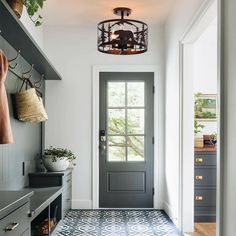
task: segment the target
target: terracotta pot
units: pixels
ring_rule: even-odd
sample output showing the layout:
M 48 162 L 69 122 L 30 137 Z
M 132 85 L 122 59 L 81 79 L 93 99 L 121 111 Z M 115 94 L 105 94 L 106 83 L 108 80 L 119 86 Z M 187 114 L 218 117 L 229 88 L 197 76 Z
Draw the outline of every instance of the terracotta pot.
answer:
M 18 18 L 20 18 L 22 14 L 23 10 L 23 5 L 22 0 L 7 0 L 8 3 Z

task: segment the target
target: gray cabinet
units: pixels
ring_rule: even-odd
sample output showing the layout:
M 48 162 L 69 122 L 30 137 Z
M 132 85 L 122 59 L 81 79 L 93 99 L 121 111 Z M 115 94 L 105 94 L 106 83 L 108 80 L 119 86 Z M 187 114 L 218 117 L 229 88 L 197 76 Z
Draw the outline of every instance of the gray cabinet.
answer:
M 29 236 L 29 221 L 28 217 L 29 207 L 29 201 L 22 206 L 13 210 L 13 212 L 12 212 L 0 220 L 0 236 Z
M 31 188 L 41 188 L 52 187 L 61 186 L 62 188 L 62 217 L 64 217 L 67 212 L 67 211 L 71 209 L 72 191 L 72 169 L 69 169 L 64 172 L 46 172 L 30 173 L 29 176 L 29 184 Z
M 194 218 L 195 222 L 215 222 L 216 220 L 216 151 L 208 152 L 203 152 L 195 151 L 194 159 L 194 214 Z

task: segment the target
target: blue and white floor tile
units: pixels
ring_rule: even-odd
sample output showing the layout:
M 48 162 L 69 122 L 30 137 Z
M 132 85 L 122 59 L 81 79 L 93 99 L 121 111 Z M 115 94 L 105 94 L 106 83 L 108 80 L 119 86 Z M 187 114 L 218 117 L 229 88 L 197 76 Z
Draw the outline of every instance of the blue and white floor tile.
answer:
M 153 210 L 73 210 L 68 213 L 63 221 L 63 223 L 60 227 L 57 235 L 60 236 L 181 236 L 177 229 L 172 222 L 168 217 L 163 211 Z

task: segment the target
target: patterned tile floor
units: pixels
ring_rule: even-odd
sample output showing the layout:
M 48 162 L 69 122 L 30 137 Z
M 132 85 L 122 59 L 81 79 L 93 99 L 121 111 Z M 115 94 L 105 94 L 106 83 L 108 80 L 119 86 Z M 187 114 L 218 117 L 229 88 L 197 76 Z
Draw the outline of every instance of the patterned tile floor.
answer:
M 179 236 L 181 235 L 168 217 L 163 211 L 151 210 L 71 210 L 66 216 L 62 224 L 59 228 L 57 235 L 60 236 Z

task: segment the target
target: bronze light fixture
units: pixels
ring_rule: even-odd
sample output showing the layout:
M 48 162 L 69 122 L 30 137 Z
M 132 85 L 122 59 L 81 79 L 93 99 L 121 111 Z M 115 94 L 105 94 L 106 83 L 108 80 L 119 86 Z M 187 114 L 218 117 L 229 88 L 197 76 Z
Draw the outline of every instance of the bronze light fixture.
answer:
M 148 25 L 141 21 L 123 18 L 126 16 L 128 17 L 131 13 L 131 9 L 122 7 L 113 9 L 113 13 L 121 17 L 120 19 L 112 19 L 103 21 L 98 24 L 98 51 L 109 54 L 122 55 L 129 55 L 140 54 L 146 52 L 148 48 Z

